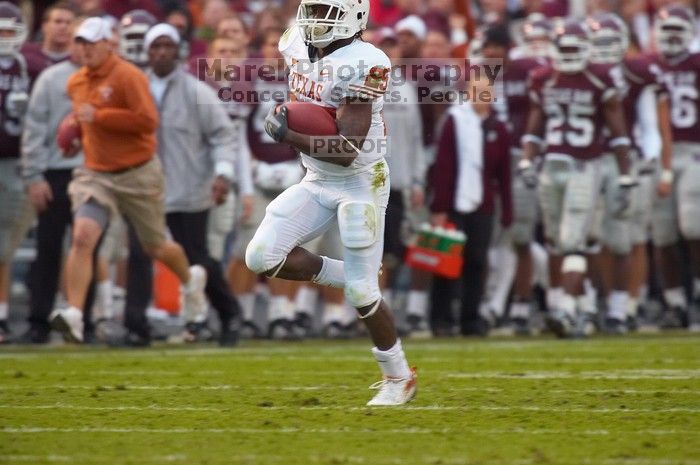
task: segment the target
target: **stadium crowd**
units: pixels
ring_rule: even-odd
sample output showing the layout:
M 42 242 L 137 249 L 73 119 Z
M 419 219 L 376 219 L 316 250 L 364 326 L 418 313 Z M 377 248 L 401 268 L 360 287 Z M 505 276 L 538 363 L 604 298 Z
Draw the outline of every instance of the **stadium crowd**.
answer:
M 361 36 L 381 49 L 394 64 L 384 104 L 391 188 L 387 210 L 381 283 L 383 297 L 396 311 L 401 332 L 415 335 L 484 336 L 494 332 L 530 335 L 549 330 L 561 337 L 583 337 L 598 331 L 616 335 L 642 329 L 699 328 L 695 315 L 700 303 L 700 60 L 695 3 L 679 5 L 665 0 L 371 0 L 369 27 Z M 246 266 L 246 250 L 273 199 L 305 176 L 296 151 L 266 134 L 263 123 L 270 109 L 286 100 L 289 84 L 278 44 L 297 14 L 298 0 L 0 1 L 0 341 L 39 344 L 49 342 L 52 320 L 81 326 L 70 340 L 143 347 L 162 335 L 152 329 L 155 320 L 177 321 L 187 342 L 215 340 L 231 346 L 241 337 L 295 340 L 315 336 L 344 339 L 358 334 L 357 316 L 340 289 L 258 276 Z M 465 232 L 464 266 L 457 280 L 405 265 L 405 257 L 417 233 L 428 226 Z M 29 327 L 18 335 L 7 322 L 22 306 L 13 304 L 13 281 L 26 285 Z M 305 247 L 324 256 L 340 258 L 343 250 L 337 226 Z M 444 79 L 452 64 L 461 70 L 497 70 L 496 82 L 477 76 Z M 10 273 L 19 248 L 35 251 L 27 273 Z M 225 74 L 246 67 L 269 70 L 267 77 Z M 438 68 L 439 79 L 430 80 L 415 70 L 430 64 Z M 473 98 L 454 102 L 441 96 L 467 89 Z M 126 110 L 100 108 L 110 98 Z M 153 173 L 164 170 L 164 183 Z

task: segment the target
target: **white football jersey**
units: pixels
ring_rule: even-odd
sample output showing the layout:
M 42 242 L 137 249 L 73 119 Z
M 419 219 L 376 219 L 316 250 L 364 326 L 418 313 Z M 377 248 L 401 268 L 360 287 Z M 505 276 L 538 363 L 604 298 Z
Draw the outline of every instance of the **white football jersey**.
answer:
M 383 105 L 383 98 L 388 82 L 391 65 L 389 58 L 380 50 L 371 44 L 356 39 L 351 43 L 312 63 L 309 56 L 309 48 L 304 42 L 298 27 L 291 27 L 283 35 L 279 43 L 279 48 L 289 69 L 289 88 L 293 99 L 303 102 L 310 102 L 325 107 L 338 109 L 347 97 L 359 97 L 372 99 L 372 121 L 360 153 L 349 168 L 314 159 L 307 154 L 301 154 L 303 165 L 311 172 L 323 173 L 347 176 L 367 168 L 386 155 L 387 141 L 385 126 L 382 113 Z

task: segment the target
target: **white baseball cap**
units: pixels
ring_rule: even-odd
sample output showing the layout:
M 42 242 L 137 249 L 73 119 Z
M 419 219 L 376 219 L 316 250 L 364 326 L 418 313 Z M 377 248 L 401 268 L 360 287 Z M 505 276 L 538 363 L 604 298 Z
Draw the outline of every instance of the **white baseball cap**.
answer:
M 409 32 L 416 36 L 420 40 L 424 40 L 427 35 L 427 27 L 424 21 L 419 16 L 415 15 L 409 15 L 396 23 L 394 30 L 397 34 L 400 32 Z
M 110 40 L 113 35 L 112 29 L 109 22 L 100 17 L 90 17 L 81 23 L 75 34 L 75 39 L 82 39 L 88 42 L 94 43 L 103 40 Z
M 179 44 L 180 40 L 179 34 L 177 30 L 171 25 L 166 23 L 159 23 L 149 29 L 145 36 L 144 41 L 144 47 L 147 51 L 153 42 L 157 39 L 161 37 L 167 37 L 171 39 L 175 44 Z

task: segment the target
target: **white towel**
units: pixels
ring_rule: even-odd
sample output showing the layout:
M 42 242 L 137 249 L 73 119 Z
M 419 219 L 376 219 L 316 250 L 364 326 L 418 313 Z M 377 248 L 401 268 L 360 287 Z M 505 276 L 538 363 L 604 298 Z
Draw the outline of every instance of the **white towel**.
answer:
M 483 201 L 483 182 L 482 178 L 483 162 L 483 141 L 482 120 L 474 111 L 470 103 L 452 105 L 448 111 L 448 115 L 454 118 L 456 138 L 456 145 L 458 153 L 457 162 L 458 169 L 457 182 L 454 205 L 457 212 L 468 213 L 475 211 Z

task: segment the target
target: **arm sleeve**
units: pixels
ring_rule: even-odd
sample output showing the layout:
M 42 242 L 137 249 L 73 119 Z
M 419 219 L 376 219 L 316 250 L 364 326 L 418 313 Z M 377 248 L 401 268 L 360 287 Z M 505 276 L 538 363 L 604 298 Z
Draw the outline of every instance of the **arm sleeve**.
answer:
M 126 108 L 118 108 L 110 107 L 97 109 L 93 124 L 109 130 L 129 134 L 137 134 L 154 132 L 158 126 L 158 115 L 156 107 L 150 92 L 147 77 L 140 72 L 129 73 L 128 80 L 123 78 L 120 84 L 126 104 Z
M 439 136 L 436 156 L 435 161 L 431 168 L 429 178 L 429 184 L 433 194 L 433 198 L 430 205 L 431 212 L 440 213 L 453 211 L 457 170 L 456 137 L 454 118 L 448 117 L 443 126 Z
M 191 81 L 196 88 L 197 96 L 196 103 L 199 114 L 200 126 L 205 142 L 209 148 L 208 152 L 214 163 L 216 175 L 222 175 L 229 179 L 233 179 L 235 171 L 234 166 L 240 150 L 240 144 L 239 135 L 235 133 L 234 128 L 228 116 L 211 88 L 202 82 L 192 79 Z
M 47 168 L 50 157 L 49 121 L 49 99 L 50 95 L 49 86 L 50 82 L 44 74 L 37 79 L 32 92 L 24 122 L 21 149 L 21 174 L 27 184 L 44 178 L 43 173 Z

